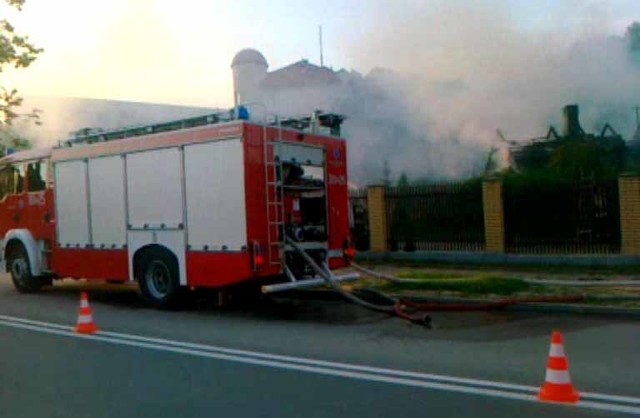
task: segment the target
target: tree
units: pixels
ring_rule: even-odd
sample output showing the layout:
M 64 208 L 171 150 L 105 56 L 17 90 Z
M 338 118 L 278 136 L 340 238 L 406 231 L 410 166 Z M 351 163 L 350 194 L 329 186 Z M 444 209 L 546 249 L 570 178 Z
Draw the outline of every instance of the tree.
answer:
M 9 127 L 4 128 L 0 128 L 0 157 L 6 154 L 8 150 L 18 150 L 29 149 L 31 145 L 31 141 L 19 134 Z
M 400 177 L 397 184 L 398 187 L 406 187 L 410 186 L 410 183 L 407 175 L 403 172 Z
M 1 19 L 0 24 L 0 73 L 9 68 L 27 68 L 43 50 L 31 44 L 27 36 L 17 34 L 13 26 L 5 19 Z M 6 148 L 28 148 L 30 142 L 12 130 L 12 124 L 16 119 L 23 117 L 31 120 L 39 125 L 39 111 L 35 110 L 27 114 L 17 114 L 17 109 L 22 103 L 23 99 L 19 95 L 16 89 L 12 89 L 0 85 L 0 148 L 3 152 Z M 4 0 L 11 6 L 20 11 L 26 0 Z
M 635 21 L 627 28 L 626 33 L 626 38 L 628 41 L 630 50 L 634 52 L 640 52 L 640 22 Z

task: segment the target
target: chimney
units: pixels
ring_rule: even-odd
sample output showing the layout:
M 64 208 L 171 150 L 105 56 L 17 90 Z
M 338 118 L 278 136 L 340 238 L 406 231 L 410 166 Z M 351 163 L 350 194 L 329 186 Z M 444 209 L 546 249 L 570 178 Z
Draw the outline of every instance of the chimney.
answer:
M 640 141 L 640 108 L 639 106 L 635 106 L 634 108 L 636 115 L 636 122 L 637 126 L 636 130 L 633 141 Z
M 584 135 L 584 131 L 582 129 L 580 125 L 579 118 L 579 109 L 578 105 L 573 104 L 571 105 L 566 105 L 563 109 L 563 125 L 562 136 L 566 139 L 574 138 L 578 138 Z

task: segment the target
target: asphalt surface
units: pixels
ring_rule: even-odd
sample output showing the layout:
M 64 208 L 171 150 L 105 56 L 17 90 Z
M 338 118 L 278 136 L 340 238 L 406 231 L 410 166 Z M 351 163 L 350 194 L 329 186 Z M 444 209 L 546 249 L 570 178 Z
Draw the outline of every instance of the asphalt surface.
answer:
M 631 397 L 640 395 L 640 382 L 637 378 L 640 322 L 631 320 L 536 313 L 489 312 L 481 313 L 434 313 L 431 329 L 338 302 L 309 301 L 217 308 L 211 299 L 201 298 L 192 310 L 180 312 L 160 312 L 145 308 L 134 287 L 65 281 L 37 295 L 17 295 L 5 275 L 0 281 L 0 416 L 202 416 L 216 414 L 220 416 L 404 416 L 411 414 L 435 416 L 588 416 L 621 416 L 619 401 L 601 400 L 602 409 L 543 404 L 524 399 L 510 399 L 508 394 L 518 392 L 508 385 L 524 385 L 534 390 L 543 383 L 551 331 L 560 330 L 564 335 L 574 383 L 579 391 Z M 89 291 L 95 321 L 102 331 L 96 339 L 78 338 L 69 330 L 76 322 L 80 289 Z M 497 383 L 499 394 L 463 382 L 460 378 L 481 379 Z M 407 378 L 406 372 L 443 375 L 453 380 L 449 387 L 443 386 L 440 376 L 429 382 L 423 375 Z M 640 410 L 640 399 L 624 401 L 624 407 Z M 230 354 L 223 349 L 246 350 L 239 354 Z M 372 367 L 390 369 L 389 376 Z M 345 364 L 353 368 L 368 366 L 345 372 Z M 277 356 L 289 356 L 284 360 L 271 358 Z

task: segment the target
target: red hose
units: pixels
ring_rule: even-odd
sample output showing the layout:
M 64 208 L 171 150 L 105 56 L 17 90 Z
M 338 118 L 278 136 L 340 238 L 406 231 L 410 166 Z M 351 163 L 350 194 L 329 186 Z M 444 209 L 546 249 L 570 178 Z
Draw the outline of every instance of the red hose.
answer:
M 397 302 L 394 306 L 395 315 L 400 318 L 413 322 L 428 326 L 430 324 L 431 318 L 423 312 L 419 311 L 415 311 L 410 314 L 404 311 L 404 307 L 401 302 Z
M 519 304 L 534 303 L 574 303 L 584 300 L 584 296 L 544 296 L 540 297 L 534 297 L 518 299 L 508 299 L 494 302 L 473 304 L 463 303 L 417 303 L 404 299 L 400 299 L 396 305 L 396 313 L 400 316 L 399 311 L 408 316 L 407 309 L 411 312 L 455 311 L 477 311 L 501 309 L 505 307 Z

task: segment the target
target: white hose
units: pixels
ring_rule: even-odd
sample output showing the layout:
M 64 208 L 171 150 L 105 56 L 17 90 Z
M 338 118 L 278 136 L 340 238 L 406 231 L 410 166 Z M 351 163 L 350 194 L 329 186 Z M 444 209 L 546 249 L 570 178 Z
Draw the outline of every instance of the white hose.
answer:
M 506 279 L 520 280 L 528 284 L 536 285 L 588 287 L 613 287 L 636 286 L 640 286 L 640 280 L 608 280 L 596 281 L 574 280 L 548 280 L 521 278 L 503 277 Z M 407 278 L 400 278 L 370 270 L 357 264 L 352 261 L 351 267 L 362 273 L 375 278 L 387 280 L 394 283 L 403 284 L 424 283 L 427 279 Z M 465 281 L 470 279 L 461 279 Z
M 410 284 L 423 283 L 429 281 L 429 279 L 409 278 L 400 278 L 393 276 L 373 271 L 359 265 L 354 262 L 351 262 L 351 267 L 355 270 L 372 277 L 389 281 L 394 283 L 401 284 Z M 447 279 L 447 282 L 458 281 L 469 281 L 469 278 L 462 278 L 458 279 Z M 442 279 L 434 279 L 430 281 L 442 281 Z
M 371 303 L 358 297 L 351 293 L 346 291 L 335 281 L 331 272 L 325 263 L 324 269 L 319 266 L 311 256 L 294 241 L 288 237 L 286 237 L 286 242 L 303 257 L 311 266 L 317 274 L 321 276 L 332 289 L 343 296 L 344 298 L 369 309 L 381 312 L 391 313 L 395 313 L 395 309 L 394 306 L 379 305 Z

